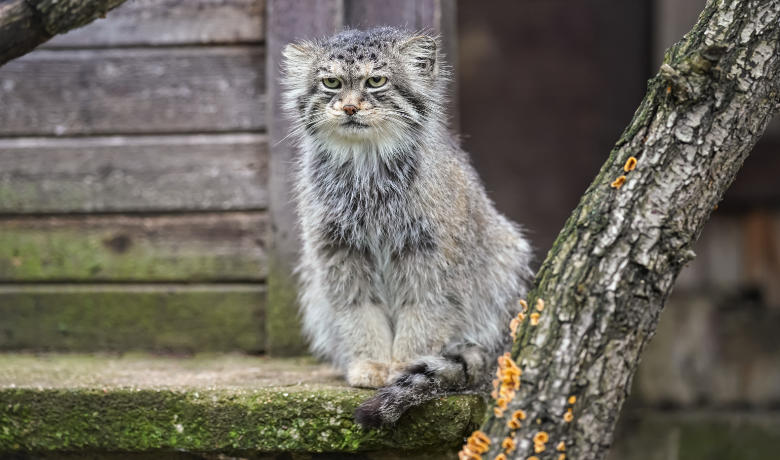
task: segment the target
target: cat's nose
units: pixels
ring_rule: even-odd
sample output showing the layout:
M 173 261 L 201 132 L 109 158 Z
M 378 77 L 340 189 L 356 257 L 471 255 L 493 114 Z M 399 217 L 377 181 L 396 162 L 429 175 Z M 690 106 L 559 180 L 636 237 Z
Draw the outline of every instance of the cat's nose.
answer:
M 358 110 L 358 107 L 354 105 L 348 104 L 350 105 L 345 105 L 342 107 L 344 111 L 346 114 L 351 116 L 355 114 Z

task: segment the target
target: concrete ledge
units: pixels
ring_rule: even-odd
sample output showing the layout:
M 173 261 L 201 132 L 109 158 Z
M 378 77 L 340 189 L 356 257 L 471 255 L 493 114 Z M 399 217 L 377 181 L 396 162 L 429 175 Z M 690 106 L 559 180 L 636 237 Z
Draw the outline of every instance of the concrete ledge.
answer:
M 166 451 L 247 454 L 387 451 L 446 452 L 459 446 L 483 415 L 484 403 L 480 397 L 472 395 L 453 396 L 433 401 L 407 414 L 396 429 L 364 431 L 353 423 L 352 412 L 372 391 L 347 388 L 332 369 L 307 360 L 275 360 L 237 355 L 213 355 L 188 358 L 155 357 L 144 355 L 108 356 L 3 354 L 0 358 L 0 456 L 29 452 L 112 452 L 157 453 Z

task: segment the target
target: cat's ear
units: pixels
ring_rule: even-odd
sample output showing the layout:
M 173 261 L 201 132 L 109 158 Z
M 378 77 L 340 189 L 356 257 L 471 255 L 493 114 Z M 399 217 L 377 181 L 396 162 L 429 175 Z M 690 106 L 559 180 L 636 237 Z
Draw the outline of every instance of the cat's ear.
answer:
M 438 67 L 439 58 L 438 53 L 439 46 L 437 38 L 427 35 L 418 35 L 408 39 L 400 44 L 399 51 L 417 71 L 425 75 L 434 74 Z
M 288 69 L 288 70 L 302 67 L 309 67 L 316 57 L 317 55 L 317 47 L 314 43 L 305 41 L 286 45 L 282 52 L 284 60 L 284 67 Z

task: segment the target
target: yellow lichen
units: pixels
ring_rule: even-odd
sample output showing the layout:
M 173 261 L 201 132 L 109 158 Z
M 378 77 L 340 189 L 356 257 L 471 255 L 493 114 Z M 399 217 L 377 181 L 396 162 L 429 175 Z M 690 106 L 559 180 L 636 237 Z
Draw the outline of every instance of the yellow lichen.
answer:
M 549 436 L 547 432 L 542 431 L 538 431 L 540 432 L 537 432 L 533 439 L 534 443 L 540 443 L 544 444 L 545 443 L 549 440 Z
M 471 436 L 467 440 L 466 444 L 458 454 L 459 460 L 482 460 L 480 455 L 489 449 L 490 439 L 481 431 L 478 430 L 473 432 Z
M 635 169 L 637 164 L 637 159 L 632 156 L 627 159 L 627 160 L 623 168 L 625 172 L 629 172 L 634 170 Z
M 536 312 L 530 314 L 530 323 L 533 327 L 534 326 L 538 325 L 540 316 L 540 314 Z
M 482 460 L 482 458 L 480 454 L 471 451 L 466 447 L 465 447 L 460 451 L 458 453 L 458 459 L 461 460 Z
M 526 418 L 526 413 L 522 410 L 517 410 L 512 413 L 511 419 L 507 423 L 510 428 L 514 429 L 518 429 L 522 426 L 521 421 Z
M 614 182 L 611 183 L 611 187 L 614 188 L 618 189 L 622 187 L 626 181 L 626 176 L 624 175 L 619 176 Z
M 522 311 L 525 312 L 529 311 L 528 310 L 528 306 L 526 301 L 522 299 L 520 299 L 519 301 L 518 299 L 518 304 L 522 307 Z
M 528 460 L 538 460 L 540 459 L 536 456 L 531 456 L 526 459 Z
M 516 444 L 514 440 L 510 437 L 506 437 L 502 442 L 502 448 L 507 452 L 505 453 L 510 453 L 514 451 L 516 447 Z
M 507 458 L 505 454 L 501 453 L 495 457 L 495 460 L 507 460 Z
M 545 304 L 544 300 L 540 298 L 538 300 L 537 298 L 536 308 L 539 312 L 543 311 Z
M 543 452 L 546 448 L 544 444 L 542 443 L 534 443 L 534 451 L 535 453 L 539 453 Z
M 562 453 L 558 456 L 557 460 L 564 460 L 566 459 L 566 455 Z
M 556 450 L 562 452 L 566 450 L 565 443 L 562 441 L 556 446 Z
M 517 332 L 519 325 L 524 321 L 525 317 L 524 313 L 520 312 L 517 316 L 510 321 L 510 335 L 513 341 L 516 341 Z
M 571 408 L 569 408 L 566 413 L 565 413 L 563 418 L 565 422 L 569 423 L 570 422 L 573 420 L 574 416 Z
M 577 397 L 573 395 L 568 398 L 568 404 L 572 405 L 576 403 Z

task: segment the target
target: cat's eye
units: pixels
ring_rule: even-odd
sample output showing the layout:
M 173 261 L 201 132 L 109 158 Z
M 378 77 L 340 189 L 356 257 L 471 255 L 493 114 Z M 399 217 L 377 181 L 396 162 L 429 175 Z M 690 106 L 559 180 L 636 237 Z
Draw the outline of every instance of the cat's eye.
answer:
M 331 89 L 336 89 L 341 87 L 341 82 L 340 80 L 336 78 L 327 77 L 322 79 L 322 82 L 325 87 Z
M 369 77 L 367 80 L 367 84 L 368 86 L 373 88 L 377 88 L 381 87 L 385 85 L 387 81 L 387 77 Z

